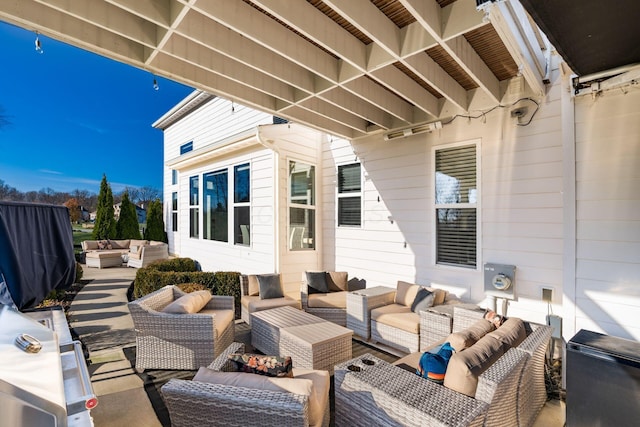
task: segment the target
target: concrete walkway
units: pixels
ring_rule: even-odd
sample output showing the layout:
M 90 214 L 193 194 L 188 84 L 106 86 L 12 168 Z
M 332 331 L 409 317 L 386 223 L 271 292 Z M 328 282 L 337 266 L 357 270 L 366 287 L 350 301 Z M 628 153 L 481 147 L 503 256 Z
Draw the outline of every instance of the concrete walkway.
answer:
M 95 427 L 158 427 L 163 425 L 159 420 L 145 390 L 143 379 L 133 369 L 135 354 L 135 335 L 132 321 L 127 305 L 127 293 L 137 270 L 128 267 L 99 269 L 83 267 L 83 280 L 92 280 L 76 296 L 69 309 L 69 324 L 88 352 L 88 362 L 92 385 L 99 401 L 98 406 L 91 411 Z

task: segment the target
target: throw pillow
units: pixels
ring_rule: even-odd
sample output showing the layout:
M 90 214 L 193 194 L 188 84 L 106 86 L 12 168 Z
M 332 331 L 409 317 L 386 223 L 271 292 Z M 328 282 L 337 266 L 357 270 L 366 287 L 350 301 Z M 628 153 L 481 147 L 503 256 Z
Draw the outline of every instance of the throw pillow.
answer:
M 130 246 L 129 251 L 131 253 L 137 253 L 138 251 L 138 246 L 136 245 L 132 245 L 134 246 Z
M 424 311 L 428 308 L 433 306 L 434 298 L 434 293 L 423 287 L 417 292 L 417 293 L 415 298 L 411 306 L 412 311 L 419 314 L 420 311 Z
M 280 274 L 268 274 L 266 275 L 257 275 L 259 286 L 259 295 L 261 300 L 267 299 L 280 298 L 284 297 L 282 286 L 280 280 Z
M 426 352 L 421 356 L 418 369 L 416 370 L 416 374 L 422 377 L 439 384 L 443 384 L 448 364 L 454 350 L 446 341 L 441 347 L 431 350 L 434 352 Z
M 328 276 L 326 272 L 314 272 L 306 271 L 306 277 L 308 288 L 308 294 L 321 293 L 328 293 L 329 289 L 327 281 L 327 276 Z
M 348 272 L 341 272 L 331 271 L 327 273 L 327 281 L 329 292 L 348 291 Z
M 252 373 L 274 377 L 293 377 L 292 364 L 292 359 L 288 356 L 284 357 L 245 353 L 241 354 L 237 353 L 233 353 L 228 356 L 230 361 L 236 364 L 236 372 Z
M 191 314 L 199 312 L 203 308 L 205 307 L 212 297 L 210 291 L 205 290 L 185 294 L 168 305 L 163 310 L 163 312 L 177 314 Z
M 98 249 L 102 250 L 107 249 L 108 242 L 105 240 L 101 240 L 97 242 L 98 248 Z

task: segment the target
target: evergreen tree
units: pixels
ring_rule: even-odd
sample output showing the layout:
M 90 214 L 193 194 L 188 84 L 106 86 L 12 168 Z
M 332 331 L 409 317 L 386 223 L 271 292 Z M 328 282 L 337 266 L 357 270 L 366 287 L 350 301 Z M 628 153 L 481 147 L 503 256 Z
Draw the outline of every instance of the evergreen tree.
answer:
M 147 226 L 144 235 L 144 239 L 148 240 L 161 241 L 166 243 L 168 241 L 166 233 L 164 229 L 164 223 L 162 213 L 162 205 L 161 200 L 157 199 L 149 203 L 147 214 Z
M 94 240 L 102 240 L 112 238 L 115 236 L 115 224 L 113 202 L 113 197 L 110 186 L 107 181 L 106 175 L 103 174 L 98 197 L 96 218 L 92 235 Z
M 120 239 L 141 239 L 138 222 L 137 213 L 134 205 L 130 200 L 128 191 L 125 191 L 122 197 L 120 213 L 120 216 L 117 222 L 116 236 Z

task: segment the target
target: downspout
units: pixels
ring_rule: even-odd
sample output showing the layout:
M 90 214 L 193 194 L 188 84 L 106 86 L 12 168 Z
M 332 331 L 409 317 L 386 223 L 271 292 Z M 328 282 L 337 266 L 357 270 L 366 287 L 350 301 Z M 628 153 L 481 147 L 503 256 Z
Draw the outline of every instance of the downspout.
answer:
M 261 134 L 262 126 L 258 124 L 256 132 L 256 138 L 259 144 L 270 150 L 274 153 L 273 160 L 274 181 L 273 190 L 273 214 L 274 222 L 273 226 L 274 240 L 274 246 L 273 250 L 274 258 L 274 273 L 280 273 L 280 229 L 279 222 L 280 224 L 279 206 L 280 202 L 279 197 L 279 163 L 280 155 L 273 140 L 269 139 L 265 140 Z

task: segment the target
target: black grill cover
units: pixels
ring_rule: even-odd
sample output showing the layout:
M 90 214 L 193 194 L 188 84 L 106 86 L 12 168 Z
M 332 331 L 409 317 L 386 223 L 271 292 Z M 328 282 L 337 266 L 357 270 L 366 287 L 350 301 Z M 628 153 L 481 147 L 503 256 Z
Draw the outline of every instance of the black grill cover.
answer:
M 69 213 L 67 208 L 63 206 L 8 202 L 0 201 L 0 286 L 5 300 L 7 289 L 15 306 L 20 310 L 37 306 L 53 289 L 62 290 L 68 288 L 75 280 L 76 264 L 73 245 L 73 238 Z

